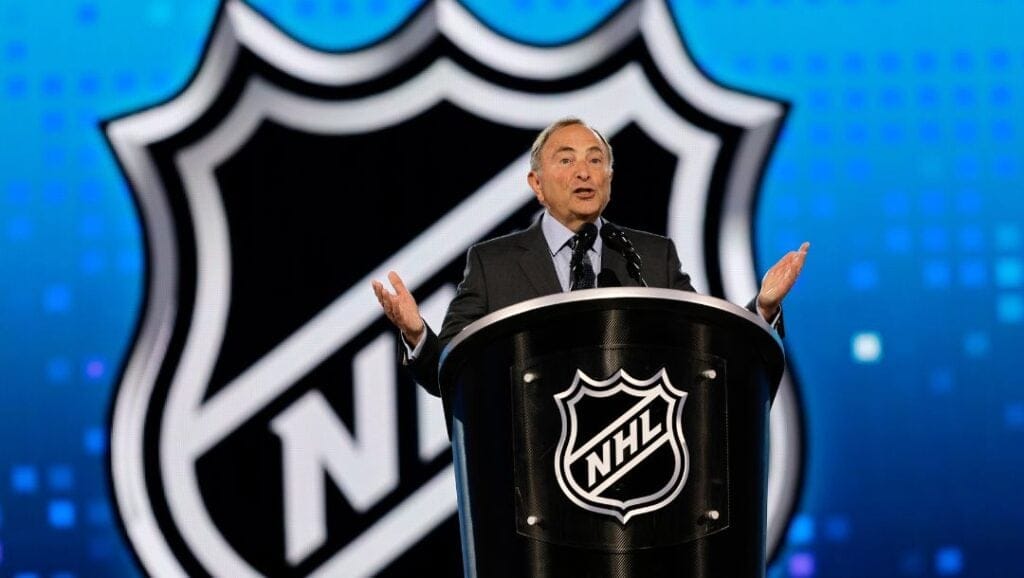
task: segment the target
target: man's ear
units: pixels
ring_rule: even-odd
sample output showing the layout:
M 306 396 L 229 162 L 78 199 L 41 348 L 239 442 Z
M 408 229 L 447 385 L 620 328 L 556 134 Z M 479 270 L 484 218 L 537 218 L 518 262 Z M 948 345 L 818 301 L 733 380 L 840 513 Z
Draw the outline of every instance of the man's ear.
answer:
M 538 201 L 544 206 L 545 201 L 539 176 L 536 171 L 531 170 L 528 174 L 527 177 L 528 184 L 535 194 Z

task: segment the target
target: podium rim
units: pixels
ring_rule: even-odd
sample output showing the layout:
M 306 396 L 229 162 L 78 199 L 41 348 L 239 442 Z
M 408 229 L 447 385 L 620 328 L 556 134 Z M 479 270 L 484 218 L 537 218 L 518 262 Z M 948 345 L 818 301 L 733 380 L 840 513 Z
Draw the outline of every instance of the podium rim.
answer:
M 618 287 L 614 288 L 598 288 L 559 293 L 530 299 L 492 312 L 470 323 L 450 341 L 441 353 L 439 367 L 443 367 L 451 354 L 455 349 L 481 331 L 507 319 L 549 307 L 571 303 L 583 303 L 591 301 L 624 299 L 679 302 L 707 307 L 740 317 L 759 329 L 779 347 L 784 362 L 785 350 L 780 337 L 763 318 L 745 308 L 720 298 L 677 289 L 633 287 Z

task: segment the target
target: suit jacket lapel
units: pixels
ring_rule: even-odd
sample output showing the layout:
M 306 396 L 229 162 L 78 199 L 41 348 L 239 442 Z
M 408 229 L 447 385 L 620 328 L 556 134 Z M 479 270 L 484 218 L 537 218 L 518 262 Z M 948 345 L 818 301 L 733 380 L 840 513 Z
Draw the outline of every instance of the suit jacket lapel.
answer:
M 535 290 L 538 297 L 562 292 L 562 288 L 557 276 L 551 256 L 540 225 L 539 219 L 526 232 L 521 239 L 522 252 L 519 259 L 521 269 Z

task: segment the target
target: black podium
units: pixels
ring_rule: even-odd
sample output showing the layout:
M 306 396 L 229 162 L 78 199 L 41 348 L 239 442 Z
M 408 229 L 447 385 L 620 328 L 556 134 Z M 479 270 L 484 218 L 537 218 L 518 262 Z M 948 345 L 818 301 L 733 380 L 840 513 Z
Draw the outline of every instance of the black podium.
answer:
M 716 298 L 668 289 L 607 288 L 572 292 L 535 299 L 494 312 L 470 325 L 448 345 L 441 360 L 441 390 L 454 453 L 464 565 L 469 576 L 599 576 L 764 577 L 765 569 L 768 411 L 785 364 L 780 340 L 759 317 L 738 306 Z

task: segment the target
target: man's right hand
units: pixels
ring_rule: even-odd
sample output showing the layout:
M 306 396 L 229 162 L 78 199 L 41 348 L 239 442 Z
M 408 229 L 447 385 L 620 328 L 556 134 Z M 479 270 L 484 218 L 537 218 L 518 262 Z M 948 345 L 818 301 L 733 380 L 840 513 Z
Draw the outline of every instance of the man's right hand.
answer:
M 407 343 L 414 347 L 418 344 L 425 331 L 425 325 L 420 315 L 417 303 L 396 272 L 392 271 L 388 273 L 388 279 L 394 289 L 394 293 L 387 290 L 381 282 L 374 280 L 372 282 L 373 289 L 387 318 L 400 330 Z

